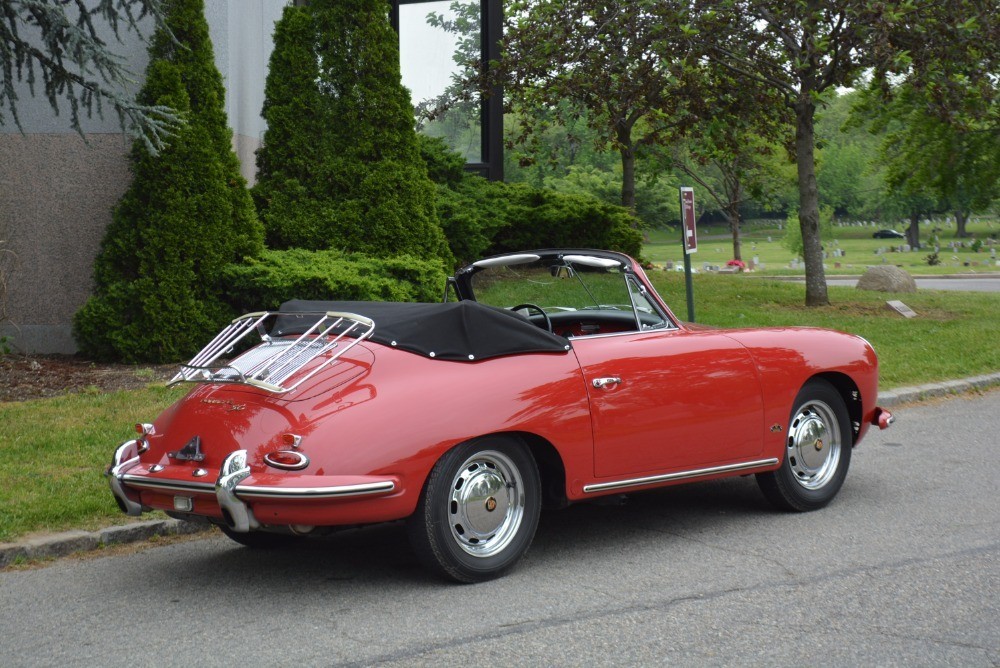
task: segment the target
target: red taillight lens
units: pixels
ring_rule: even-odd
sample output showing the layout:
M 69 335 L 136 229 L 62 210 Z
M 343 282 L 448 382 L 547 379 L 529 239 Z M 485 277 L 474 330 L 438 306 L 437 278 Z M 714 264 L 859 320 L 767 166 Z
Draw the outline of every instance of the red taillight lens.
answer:
M 299 470 L 309 466 L 309 459 L 303 454 L 296 451 L 285 450 L 275 451 L 264 456 L 264 461 L 269 465 L 273 467 L 285 470 Z

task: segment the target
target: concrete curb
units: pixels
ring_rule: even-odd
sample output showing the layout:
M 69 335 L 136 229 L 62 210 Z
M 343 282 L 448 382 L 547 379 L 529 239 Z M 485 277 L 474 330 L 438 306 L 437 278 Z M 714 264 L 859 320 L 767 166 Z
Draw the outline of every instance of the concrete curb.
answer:
M 887 408 L 901 404 L 930 398 L 946 396 L 970 391 L 983 389 L 1000 384 L 1000 372 L 957 380 L 945 381 L 917 386 L 900 388 L 879 393 L 878 404 Z
M 0 570 L 20 559 L 26 560 L 67 556 L 75 552 L 88 551 L 107 545 L 133 543 L 147 540 L 155 536 L 165 536 L 191 534 L 206 531 L 209 526 L 205 524 L 172 519 L 130 523 L 90 532 L 84 531 L 72 531 L 24 539 L 18 543 L 0 543 Z M 887 408 L 914 401 L 963 393 L 1000 385 L 1000 372 L 990 374 L 880 392 L 878 400 L 879 405 Z
M 22 539 L 19 543 L 0 543 L 0 568 L 4 568 L 19 560 L 29 560 L 60 557 L 67 556 L 76 552 L 91 551 L 107 545 L 134 543 L 147 540 L 155 536 L 167 536 L 191 534 L 205 531 L 209 526 L 205 524 L 172 519 L 132 522 L 124 525 L 109 527 L 92 532 L 77 530 Z

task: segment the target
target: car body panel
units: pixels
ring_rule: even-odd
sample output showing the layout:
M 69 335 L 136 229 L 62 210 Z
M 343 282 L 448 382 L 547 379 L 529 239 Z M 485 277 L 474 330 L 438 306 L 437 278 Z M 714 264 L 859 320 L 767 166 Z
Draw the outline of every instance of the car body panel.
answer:
M 588 384 L 595 437 L 595 476 L 599 478 L 691 468 L 755 458 L 761 453 L 763 416 L 761 390 L 750 354 L 738 343 L 718 332 L 691 334 L 674 329 L 589 339 L 585 337 L 574 341 L 574 349 Z M 601 388 L 593 387 L 595 378 L 621 378 L 621 382 Z

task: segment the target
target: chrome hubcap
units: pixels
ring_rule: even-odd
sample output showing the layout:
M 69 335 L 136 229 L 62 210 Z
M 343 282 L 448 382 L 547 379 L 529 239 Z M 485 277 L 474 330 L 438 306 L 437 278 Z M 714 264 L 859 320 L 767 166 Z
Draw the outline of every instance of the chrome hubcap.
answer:
M 822 401 L 813 401 L 802 406 L 793 417 L 790 427 L 786 454 L 792 472 L 796 480 L 803 488 L 813 490 L 820 489 L 832 479 L 837 470 L 842 444 L 839 423 L 832 408 Z
M 464 462 L 453 479 L 449 504 L 449 524 L 456 543 L 468 554 L 478 557 L 489 557 L 502 551 L 516 535 L 524 515 L 523 485 L 520 473 L 512 461 L 505 455 L 496 451 L 484 451 L 474 455 Z

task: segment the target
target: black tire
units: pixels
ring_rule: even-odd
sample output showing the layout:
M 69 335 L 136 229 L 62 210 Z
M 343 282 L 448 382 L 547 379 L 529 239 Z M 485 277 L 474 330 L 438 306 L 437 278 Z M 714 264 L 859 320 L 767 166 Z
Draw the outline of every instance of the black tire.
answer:
M 830 503 L 839 491 L 846 477 L 850 462 L 853 444 L 849 416 L 843 399 L 833 386 L 821 379 L 814 379 L 805 384 L 794 401 L 786 433 L 786 446 L 781 466 L 777 470 L 756 475 L 757 481 L 766 498 L 779 509 L 802 512 L 819 509 Z
M 528 550 L 537 528 L 541 504 L 540 479 L 536 462 L 525 446 L 515 438 L 495 436 L 472 441 L 455 447 L 442 456 L 433 468 L 424 487 L 416 511 L 408 520 L 408 534 L 415 553 L 424 565 L 440 575 L 461 583 L 479 582 L 499 577 L 514 565 Z
M 246 533 L 237 532 L 232 530 L 225 526 L 219 526 L 220 530 L 230 539 L 239 544 L 249 548 L 258 549 L 272 549 L 284 547 L 298 543 L 303 537 L 290 534 L 276 533 L 261 531 L 253 531 Z

